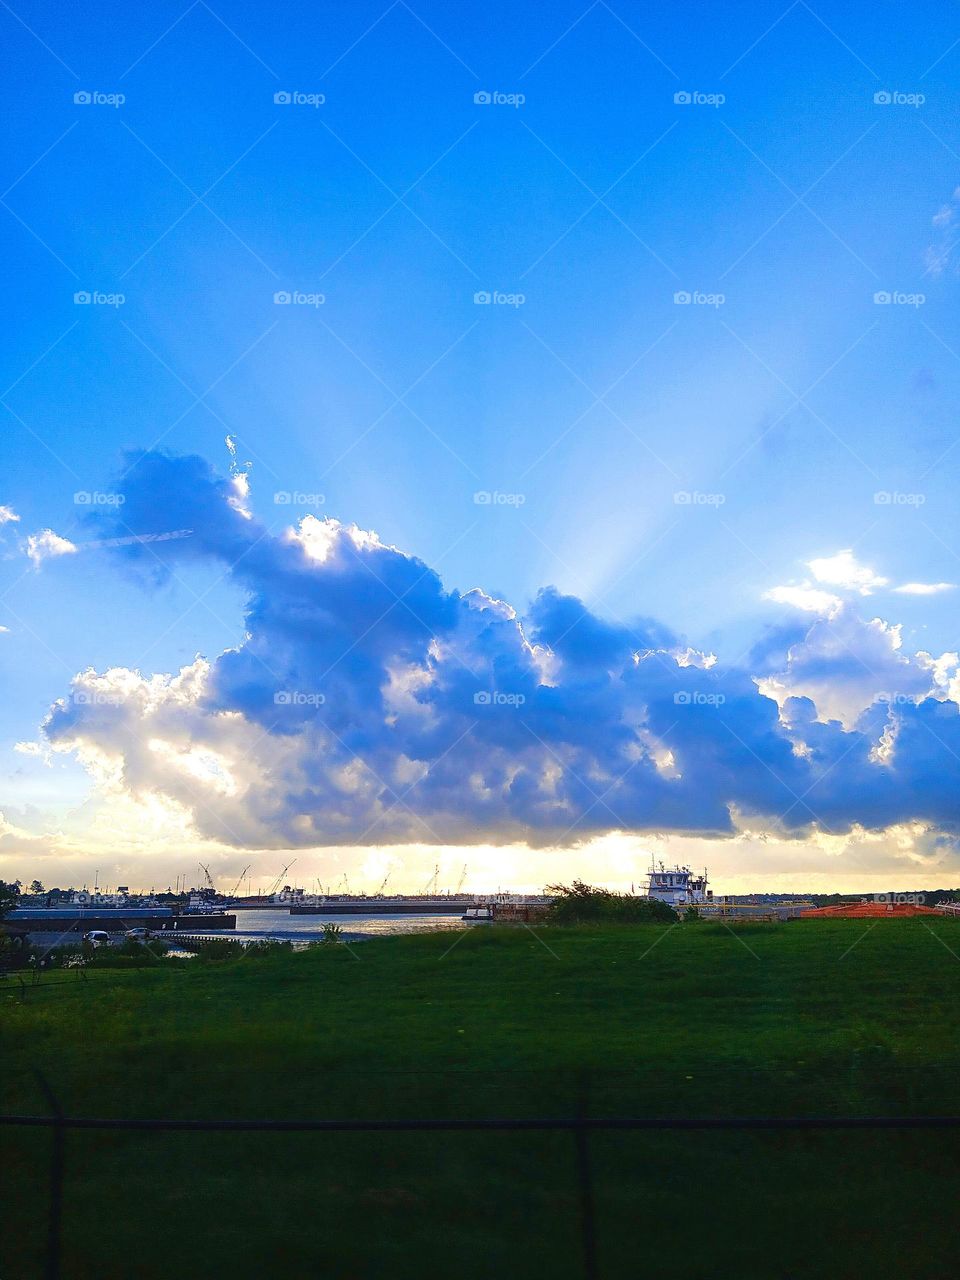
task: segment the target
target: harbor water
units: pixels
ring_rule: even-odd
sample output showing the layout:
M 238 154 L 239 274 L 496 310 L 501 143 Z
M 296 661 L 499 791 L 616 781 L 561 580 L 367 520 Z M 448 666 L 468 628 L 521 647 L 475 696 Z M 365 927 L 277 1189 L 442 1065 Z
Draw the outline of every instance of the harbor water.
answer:
M 345 916 L 341 914 L 303 915 L 292 916 L 286 908 L 279 906 L 276 910 L 265 908 L 237 912 L 237 929 L 216 936 L 244 941 L 263 939 L 298 942 L 307 942 L 321 939 L 325 923 L 337 924 L 347 940 L 390 935 L 408 934 L 429 931 L 461 929 L 465 927 L 458 911 L 449 915 L 422 915 L 370 914 Z

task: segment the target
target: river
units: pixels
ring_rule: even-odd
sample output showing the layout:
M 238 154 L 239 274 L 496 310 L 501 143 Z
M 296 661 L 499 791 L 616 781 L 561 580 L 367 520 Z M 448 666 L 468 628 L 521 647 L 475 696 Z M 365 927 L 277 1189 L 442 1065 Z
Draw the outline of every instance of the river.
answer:
M 238 929 L 210 936 L 249 941 L 261 938 L 307 942 L 322 935 L 324 924 L 329 922 L 339 925 L 346 939 L 446 930 L 464 929 L 459 910 L 451 915 L 403 915 L 370 913 L 366 915 L 325 914 L 292 916 L 285 907 L 236 911 Z

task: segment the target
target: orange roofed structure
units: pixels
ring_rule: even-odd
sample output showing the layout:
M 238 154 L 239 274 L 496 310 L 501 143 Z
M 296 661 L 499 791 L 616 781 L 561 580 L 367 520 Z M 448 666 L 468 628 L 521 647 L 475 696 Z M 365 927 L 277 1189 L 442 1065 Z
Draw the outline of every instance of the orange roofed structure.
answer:
M 945 913 L 937 908 L 928 907 L 912 902 L 897 901 L 892 899 L 888 901 L 880 900 L 868 900 L 805 910 L 800 915 L 799 919 L 818 918 L 901 918 L 917 916 L 941 915 Z

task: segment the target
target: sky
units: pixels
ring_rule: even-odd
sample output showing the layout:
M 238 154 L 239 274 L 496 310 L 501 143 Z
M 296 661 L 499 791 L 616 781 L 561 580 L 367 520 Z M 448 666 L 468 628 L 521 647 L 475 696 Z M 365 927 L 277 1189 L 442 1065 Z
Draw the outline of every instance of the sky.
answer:
M 439 865 L 441 884 L 528 889 L 573 876 L 623 886 L 641 882 L 651 857 L 706 864 L 718 891 L 960 885 L 958 666 L 960 336 L 956 326 L 960 239 L 960 19 L 933 3 L 627 5 L 289 4 L 282 14 L 254 4 L 103 5 L 83 13 L 21 0 L 0 9 L 7 108 L 0 204 L 6 323 L 0 369 L 0 877 L 164 886 L 206 861 L 225 888 L 250 864 L 254 883 L 269 883 L 292 857 L 299 882 L 418 890 Z

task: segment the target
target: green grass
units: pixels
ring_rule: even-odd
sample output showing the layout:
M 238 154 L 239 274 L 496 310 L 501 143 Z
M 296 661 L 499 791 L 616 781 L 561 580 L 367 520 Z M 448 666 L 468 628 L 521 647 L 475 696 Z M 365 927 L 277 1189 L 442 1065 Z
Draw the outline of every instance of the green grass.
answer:
M 53 974 L 22 1001 L 10 980 L 0 987 L 0 1110 L 35 1113 L 46 1109 L 34 1072 L 41 1069 L 69 1114 L 197 1117 L 403 1117 L 572 1115 L 583 1078 L 592 1114 L 960 1113 L 960 926 L 944 921 L 825 921 L 729 928 L 719 924 L 558 929 L 481 929 L 214 962 L 191 960 L 152 968 Z M 204 1275 L 311 1277 L 582 1276 L 574 1139 L 568 1134 L 72 1134 L 68 1137 L 64 1277 L 168 1276 L 171 1266 Z M 960 1175 L 960 1133 L 944 1132 L 595 1134 L 591 1138 L 601 1276 L 933 1276 L 952 1271 L 949 1223 Z M 0 1276 L 41 1277 L 50 1141 L 48 1133 L 4 1129 L 5 1230 L 0 1235 Z

